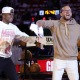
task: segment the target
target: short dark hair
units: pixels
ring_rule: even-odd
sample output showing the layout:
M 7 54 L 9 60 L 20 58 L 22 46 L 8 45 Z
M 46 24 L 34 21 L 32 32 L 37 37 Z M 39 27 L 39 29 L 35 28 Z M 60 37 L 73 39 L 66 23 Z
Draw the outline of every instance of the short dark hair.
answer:
M 65 5 L 61 6 L 60 11 L 61 14 L 63 10 L 63 7 L 68 6 L 71 8 L 70 4 Z

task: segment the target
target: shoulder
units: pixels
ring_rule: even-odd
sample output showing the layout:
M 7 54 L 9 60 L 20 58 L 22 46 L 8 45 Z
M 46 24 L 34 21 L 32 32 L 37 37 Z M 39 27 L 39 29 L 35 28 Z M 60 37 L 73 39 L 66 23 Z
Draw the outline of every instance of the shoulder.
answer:
M 60 20 L 54 20 L 53 23 L 54 23 L 54 27 L 61 25 L 60 24 Z
M 9 23 L 10 26 L 14 28 L 18 28 L 15 24 L 11 23 Z
M 17 27 L 15 24 L 11 23 L 8 24 L 11 26 Z
M 3 25 L 4 24 L 1 20 L 0 23 L 0 25 Z
M 0 21 L 1 24 L 3 22 L 1 21 Z

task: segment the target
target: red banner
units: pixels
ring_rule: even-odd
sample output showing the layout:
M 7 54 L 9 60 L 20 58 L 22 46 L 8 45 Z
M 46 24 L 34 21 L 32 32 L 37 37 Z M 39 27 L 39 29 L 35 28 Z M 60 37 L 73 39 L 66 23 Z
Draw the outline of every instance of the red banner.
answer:
M 40 72 L 52 71 L 53 69 L 53 60 L 51 59 L 45 59 L 43 60 L 37 60 L 37 62 L 40 66 Z

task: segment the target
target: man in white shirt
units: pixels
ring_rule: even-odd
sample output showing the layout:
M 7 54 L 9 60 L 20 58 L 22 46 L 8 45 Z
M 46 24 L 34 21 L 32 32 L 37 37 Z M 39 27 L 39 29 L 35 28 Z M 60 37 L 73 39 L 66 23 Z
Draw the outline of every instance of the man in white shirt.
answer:
M 26 42 L 30 39 L 31 40 L 27 34 L 20 31 L 17 27 L 17 26 L 11 23 L 13 21 L 14 13 L 14 9 L 11 7 L 10 7 L 6 6 L 8 7 L 3 7 L 2 10 L 2 21 L 0 21 L 0 76 L 2 73 L 6 74 L 9 79 L 10 80 L 18 80 L 18 75 L 17 75 L 15 67 L 10 57 L 11 57 L 12 53 L 11 49 L 14 39 L 16 38 L 25 42 Z

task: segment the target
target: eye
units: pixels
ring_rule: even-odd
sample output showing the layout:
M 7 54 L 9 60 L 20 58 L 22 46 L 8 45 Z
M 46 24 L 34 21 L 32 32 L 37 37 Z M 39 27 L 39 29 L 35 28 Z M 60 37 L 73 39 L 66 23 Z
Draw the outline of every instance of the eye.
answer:
M 71 10 L 62 10 L 65 12 L 71 12 Z

